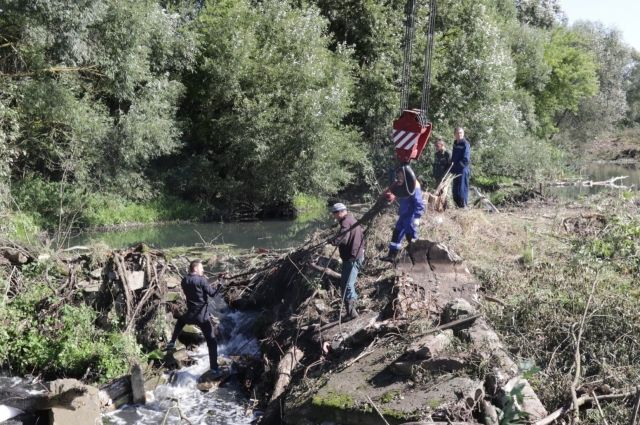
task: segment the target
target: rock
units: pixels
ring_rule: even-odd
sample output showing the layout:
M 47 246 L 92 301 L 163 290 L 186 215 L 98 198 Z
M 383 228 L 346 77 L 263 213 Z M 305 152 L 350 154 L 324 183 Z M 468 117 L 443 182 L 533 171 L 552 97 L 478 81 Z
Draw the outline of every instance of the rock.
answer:
M 449 329 L 435 335 L 427 335 L 422 337 L 410 345 L 406 352 L 415 359 L 424 360 L 432 358 L 437 356 L 444 352 L 452 343 L 454 336 L 452 330 Z
M 443 314 L 443 322 L 444 324 L 466 317 L 474 315 L 476 312 L 475 308 L 471 306 L 469 302 L 461 298 L 459 298 L 454 300 L 447 303 L 444 309 Z
M 167 287 L 167 288 L 171 289 L 180 286 L 181 280 L 181 279 L 175 276 L 169 276 L 165 279 Z
M 221 369 L 220 371 L 216 372 L 210 370 L 206 372 L 198 379 L 197 388 L 201 391 L 210 391 L 218 388 L 229 376 L 228 371 L 224 371 Z
M 331 308 L 327 306 L 325 302 L 324 301 L 320 299 L 317 299 L 313 301 L 313 303 L 317 311 L 320 313 L 326 312 L 331 310 Z
M 96 269 L 90 272 L 90 276 L 95 279 L 101 279 L 103 269 L 101 268 L 97 269 Z
M 186 325 L 183 329 L 179 337 L 180 341 L 187 345 L 199 344 L 205 341 L 204 337 L 201 331 L 197 326 L 193 325 Z
M 96 294 L 99 292 L 101 284 L 99 283 L 87 280 L 83 280 L 85 281 L 78 282 L 78 287 L 82 289 L 85 293 L 89 293 Z
M 180 301 L 182 298 L 181 294 L 178 292 L 168 291 L 165 296 L 165 301 L 168 302 L 173 302 Z
M 11 248 L 4 248 L 0 251 L 0 255 L 1 255 L 8 260 L 14 265 L 21 265 L 26 264 L 31 259 L 21 251 Z
M 98 393 L 98 389 L 94 387 L 85 385 L 78 381 L 73 379 L 60 379 L 49 383 L 48 382 L 49 390 L 52 394 L 59 394 L 73 388 L 82 388 L 86 390 L 84 394 L 75 398 L 72 403 L 73 410 L 55 407 L 50 410 L 49 419 L 49 424 L 54 425 L 83 424 L 89 425 L 102 423 Z
M 508 397 L 514 397 L 510 394 L 514 389 L 519 388 L 523 396 L 523 400 L 521 406 L 520 405 L 521 410 L 529 414 L 529 420 L 534 421 L 547 417 L 548 413 L 531 387 L 527 380 L 520 377 L 514 377 L 503 388 L 504 393 L 503 406 Z
M 129 285 L 129 289 L 133 291 L 144 288 L 145 276 L 145 271 L 135 271 L 131 272 L 127 271 L 127 281 Z

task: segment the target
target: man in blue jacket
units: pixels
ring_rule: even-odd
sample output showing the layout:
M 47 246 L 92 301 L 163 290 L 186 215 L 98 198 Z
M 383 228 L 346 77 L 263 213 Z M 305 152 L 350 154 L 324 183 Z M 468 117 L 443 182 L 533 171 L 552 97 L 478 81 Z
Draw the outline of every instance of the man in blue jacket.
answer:
M 417 240 L 419 236 L 419 227 L 420 219 L 425 210 L 425 206 L 419 182 L 416 181 L 415 191 L 412 194 L 399 200 L 399 216 L 392 235 L 392 239 L 389 245 L 389 251 L 387 255 L 380 260 L 384 261 L 395 262 L 398 253 L 402 247 L 402 239 L 405 238 L 410 242 Z M 397 171 L 395 185 L 404 185 L 405 181 L 405 176 L 402 168 Z
M 166 350 L 171 350 L 175 349 L 175 344 L 178 337 L 185 325 L 190 324 L 198 326 L 202 332 L 207 344 L 211 371 L 215 373 L 219 373 L 217 357 L 217 343 L 214 332 L 214 328 L 209 316 L 208 301 L 216 295 L 217 290 L 212 287 L 204 276 L 203 266 L 201 260 L 193 260 L 189 266 L 189 274 L 183 277 L 181 283 L 181 287 L 186 298 L 187 308 L 187 312 L 178 318 L 170 342 L 166 345 Z
M 452 164 L 451 173 L 457 176 L 453 180 L 453 188 L 452 193 L 455 204 L 460 208 L 467 207 L 470 172 L 470 145 L 468 141 L 464 136 L 464 128 L 458 127 L 454 130 L 455 140 L 452 150 L 451 160 Z

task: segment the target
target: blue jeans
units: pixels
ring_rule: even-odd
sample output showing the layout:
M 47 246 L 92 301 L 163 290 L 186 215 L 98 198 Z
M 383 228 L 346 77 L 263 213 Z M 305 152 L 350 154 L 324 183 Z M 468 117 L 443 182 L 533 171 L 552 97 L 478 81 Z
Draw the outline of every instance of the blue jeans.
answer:
M 364 257 L 360 257 L 355 260 L 343 260 L 341 275 L 341 291 L 344 296 L 345 301 L 357 299 L 357 293 L 355 287 L 357 279 L 358 273 L 362 267 Z

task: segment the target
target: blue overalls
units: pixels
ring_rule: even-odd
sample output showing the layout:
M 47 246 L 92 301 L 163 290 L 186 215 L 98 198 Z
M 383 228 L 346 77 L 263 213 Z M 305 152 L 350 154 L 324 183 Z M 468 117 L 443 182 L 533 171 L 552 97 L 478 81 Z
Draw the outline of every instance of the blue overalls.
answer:
M 425 204 L 422 195 L 421 187 L 417 184 L 413 195 L 399 200 L 400 207 L 399 210 L 399 216 L 394 229 L 391 242 L 389 245 L 390 251 L 395 252 L 400 251 L 402 244 L 402 240 L 405 235 L 408 240 L 418 239 L 419 228 L 414 223 L 414 219 L 419 219 L 423 214 L 425 210 Z
M 452 150 L 452 158 L 451 156 L 452 166 L 451 173 L 457 176 L 453 180 L 453 188 L 452 193 L 454 201 L 458 207 L 463 208 L 467 206 L 470 172 L 470 144 L 465 138 L 459 141 L 455 141 Z

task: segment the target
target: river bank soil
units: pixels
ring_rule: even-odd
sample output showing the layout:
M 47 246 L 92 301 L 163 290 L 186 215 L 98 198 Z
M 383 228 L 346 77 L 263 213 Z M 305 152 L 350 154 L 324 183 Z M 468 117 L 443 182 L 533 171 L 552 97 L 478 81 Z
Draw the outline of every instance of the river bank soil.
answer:
M 587 157 L 592 161 L 607 161 L 630 162 L 636 162 L 640 161 L 640 130 L 636 129 L 628 129 L 613 136 L 600 136 L 589 143 L 586 153 Z
M 358 286 L 361 295 L 360 318 L 346 323 L 338 319 L 340 300 L 332 274 L 304 266 L 309 262 L 336 267 L 331 247 L 315 253 L 299 250 L 238 282 L 227 294 L 228 302 L 239 307 L 262 306 L 265 321 L 271 321 L 260 336 L 268 364 L 261 382 L 277 379 L 276 367 L 293 346 L 301 353 L 292 367 L 291 390 L 277 401 L 268 397 L 269 387 L 264 385 L 264 400 L 269 406 L 264 423 L 316 424 L 327 420 L 342 424 L 382 423 L 381 415 L 390 423 L 421 421 L 480 423 L 512 423 L 517 420 L 546 424 L 566 415 L 575 395 L 577 414 L 589 423 L 598 423 L 603 414 L 620 421 L 631 416 L 635 392 L 631 390 L 640 376 L 640 348 L 636 336 L 640 330 L 635 279 L 638 275 L 638 199 L 622 194 L 604 194 L 585 203 L 538 199 L 492 215 L 476 209 L 427 215 L 422 231 L 426 239 L 413 247 L 394 268 L 375 259 L 384 252 L 393 224 L 393 214 L 387 213 L 372 223 L 368 235 L 368 260 Z M 599 409 L 592 397 L 605 401 Z

